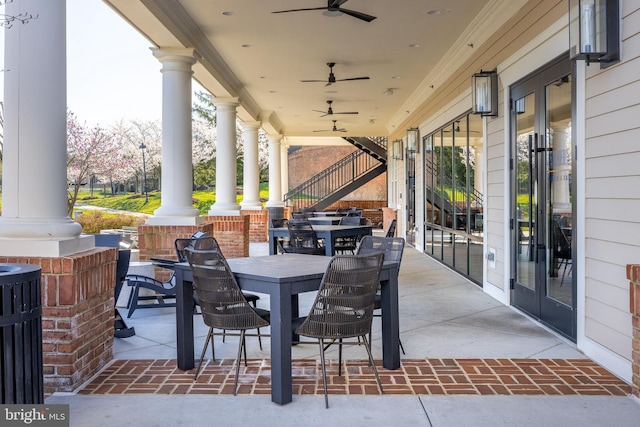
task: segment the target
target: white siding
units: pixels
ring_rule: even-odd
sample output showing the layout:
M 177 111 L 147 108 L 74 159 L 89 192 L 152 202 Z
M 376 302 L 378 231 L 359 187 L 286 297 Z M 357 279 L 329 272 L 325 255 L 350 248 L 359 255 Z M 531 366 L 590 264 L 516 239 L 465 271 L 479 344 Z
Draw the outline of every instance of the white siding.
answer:
M 585 252 L 585 337 L 631 361 L 632 332 L 626 264 L 640 262 L 640 215 L 640 146 L 638 142 L 640 135 L 640 60 L 640 1 L 623 1 L 622 42 L 622 62 L 605 70 L 600 70 L 597 64 L 587 67 L 585 115 L 585 228 L 584 232 Z

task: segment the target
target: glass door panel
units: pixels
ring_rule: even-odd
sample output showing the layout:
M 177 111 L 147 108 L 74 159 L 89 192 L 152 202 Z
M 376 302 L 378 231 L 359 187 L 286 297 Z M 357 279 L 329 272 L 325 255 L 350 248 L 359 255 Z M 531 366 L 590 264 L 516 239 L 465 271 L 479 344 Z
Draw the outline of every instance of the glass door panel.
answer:
M 513 199 L 512 235 L 513 239 L 513 304 L 542 322 L 571 339 L 575 339 L 576 329 L 575 302 L 575 286 L 572 275 L 572 250 L 571 240 L 575 233 L 572 227 L 572 214 L 573 210 L 571 194 L 572 182 L 572 81 L 570 63 L 566 58 L 562 58 L 511 88 L 513 103 L 512 107 Z

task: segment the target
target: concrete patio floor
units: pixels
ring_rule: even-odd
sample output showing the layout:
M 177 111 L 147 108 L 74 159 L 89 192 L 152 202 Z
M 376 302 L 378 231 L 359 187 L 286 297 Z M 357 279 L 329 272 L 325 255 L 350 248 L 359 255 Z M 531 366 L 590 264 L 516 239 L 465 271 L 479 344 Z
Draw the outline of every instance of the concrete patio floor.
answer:
M 96 392 L 97 378 L 75 394 L 57 394 L 47 397 L 46 403 L 69 403 L 72 426 L 121 426 L 210 425 L 231 426 L 253 424 L 269 426 L 318 426 L 322 425 L 377 426 L 389 425 L 424 426 L 561 426 L 581 424 L 593 426 L 637 426 L 640 419 L 640 399 L 626 395 L 629 386 L 615 378 L 617 392 L 581 388 L 581 385 L 545 387 L 542 381 L 534 387 L 504 386 L 479 386 L 480 376 L 467 375 L 465 391 L 458 393 L 443 375 L 437 376 L 438 386 L 416 394 L 415 389 L 389 386 L 385 395 L 379 395 L 375 387 L 340 391 L 329 395 L 330 408 L 325 410 L 320 379 L 313 390 L 294 392 L 293 403 L 281 406 L 271 403 L 269 394 L 247 386 L 238 396 L 227 395 L 221 385 L 219 393 L 199 390 L 193 386 L 193 376 L 176 372 L 160 379 L 171 378 L 188 387 L 186 392 L 169 391 L 164 393 L 135 391 L 123 392 Z M 400 273 L 400 335 L 406 354 L 401 355 L 405 372 L 414 363 L 432 363 L 443 360 L 459 367 L 465 359 L 473 359 L 488 364 L 508 362 L 521 367 L 537 361 L 593 365 L 573 344 L 548 331 L 517 311 L 500 303 L 483 293 L 479 287 L 410 247 L 406 247 Z M 160 361 L 170 365 L 176 358 L 175 311 L 166 309 L 137 310 L 127 322 L 137 330 L 134 337 L 114 340 L 115 365 L 138 360 L 144 365 Z M 229 336 L 224 343 L 216 336 L 216 362 L 206 361 L 205 371 L 235 358 L 238 338 Z M 269 342 L 265 336 L 261 351 L 255 338 L 247 339 L 248 357 L 252 363 L 269 362 Z M 312 363 L 319 358 L 317 345 L 300 345 L 293 348 L 294 363 Z M 381 359 L 380 319 L 373 319 L 373 355 L 376 360 Z M 196 354 L 198 358 L 208 328 L 196 317 Z M 364 360 L 367 354 L 360 345 L 345 348 L 345 360 Z M 251 256 L 266 255 L 266 244 L 251 244 Z M 300 297 L 302 314 L 308 309 L 314 295 Z M 268 298 L 263 295 L 258 307 L 269 308 Z M 337 350 L 329 349 L 327 359 L 337 359 Z M 405 382 L 417 381 L 425 375 L 414 375 Z M 589 383 L 588 375 L 577 377 L 579 382 Z

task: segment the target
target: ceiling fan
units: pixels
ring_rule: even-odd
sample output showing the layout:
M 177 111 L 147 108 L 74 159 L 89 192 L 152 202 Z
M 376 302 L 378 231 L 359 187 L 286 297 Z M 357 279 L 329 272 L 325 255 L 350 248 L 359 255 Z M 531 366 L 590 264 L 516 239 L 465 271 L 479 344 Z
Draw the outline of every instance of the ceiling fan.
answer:
M 316 110 L 312 110 L 316 112 L 325 113 L 320 117 L 324 117 L 328 115 L 341 114 L 358 114 L 358 112 L 334 112 L 332 108 L 332 100 L 327 100 L 328 106 L 328 110 L 325 112 L 326 111 Z
M 320 10 L 326 10 L 329 12 L 340 12 L 345 14 L 367 22 L 370 22 L 376 19 L 376 17 L 366 14 L 352 10 L 348 9 L 341 8 L 341 5 L 347 2 L 349 0 L 328 0 L 326 7 L 307 8 L 286 10 L 271 12 L 274 13 L 283 13 L 303 11 Z
M 327 80 L 301 80 L 301 82 L 326 82 L 326 86 L 328 86 L 339 81 L 367 80 L 371 78 L 367 76 L 365 77 L 359 77 L 343 79 L 336 79 L 336 78 L 333 72 L 333 68 L 336 64 L 334 62 L 330 62 L 326 64 L 330 67 L 330 72 Z
M 314 130 L 314 132 L 346 132 L 347 130 L 343 128 L 337 128 L 336 124 L 337 120 L 332 120 L 333 122 L 333 128 L 329 130 Z

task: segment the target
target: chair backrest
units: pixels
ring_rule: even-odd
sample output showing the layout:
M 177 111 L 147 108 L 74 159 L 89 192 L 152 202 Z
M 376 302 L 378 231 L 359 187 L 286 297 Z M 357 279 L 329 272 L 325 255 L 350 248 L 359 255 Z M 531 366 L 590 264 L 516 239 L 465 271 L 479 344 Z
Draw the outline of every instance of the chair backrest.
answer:
M 377 253 L 384 253 L 384 261 L 394 261 L 398 263 L 398 270 L 399 270 L 402 258 L 405 242 L 404 238 L 398 237 L 365 236 L 364 236 L 361 240 L 356 251 L 356 255 L 361 255 Z
M 554 253 L 556 257 L 567 259 L 571 259 L 571 243 L 562 229 L 561 224 L 557 221 L 553 221 L 554 247 Z
M 361 210 L 350 210 L 347 214 L 348 217 L 362 217 L 363 213 L 363 211 Z
M 293 212 L 292 214 L 292 218 L 295 220 L 302 219 L 306 219 L 307 217 L 307 213 L 305 212 Z
M 199 250 L 187 246 L 185 253 L 193 275 L 193 285 L 202 313 L 205 324 L 210 327 L 233 330 L 250 329 L 267 326 L 268 322 L 261 318 L 249 304 L 243 294 L 235 279 L 234 275 L 221 252 L 216 250 Z
M 214 249 L 221 250 L 216 240 L 205 232 L 197 231 L 189 238 L 180 238 L 175 240 L 174 243 L 178 262 L 188 262 L 184 251 L 188 247 L 199 249 Z
M 332 258 L 324 274 L 320 288 L 308 316 L 298 330 L 301 335 L 320 338 L 344 338 L 364 335 L 370 332 L 377 289 L 379 285 L 379 278 L 384 256 L 380 253 L 359 256 L 349 255 L 337 255 Z
M 289 247 L 293 253 L 303 254 L 324 255 L 324 248 L 319 244 L 317 235 L 308 221 L 292 221 L 294 220 L 288 222 L 289 238 Z
M 288 220 L 285 218 L 274 218 L 270 220 L 272 228 L 283 228 L 287 226 Z
M 355 226 L 359 226 L 361 223 L 361 217 L 357 216 L 345 216 L 340 219 L 340 221 L 339 225 Z
M 391 222 L 386 234 L 386 237 L 395 237 L 395 235 L 397 220 L 395 219 L 394 218 Z
M 131 253 L 131 249 L 120 249 L 118 252 L 118 257 L 116 265 L 116 276 L 115 297 L 116 303 L 121 291 L 124 280 L 127 274 L 129 268 Z

